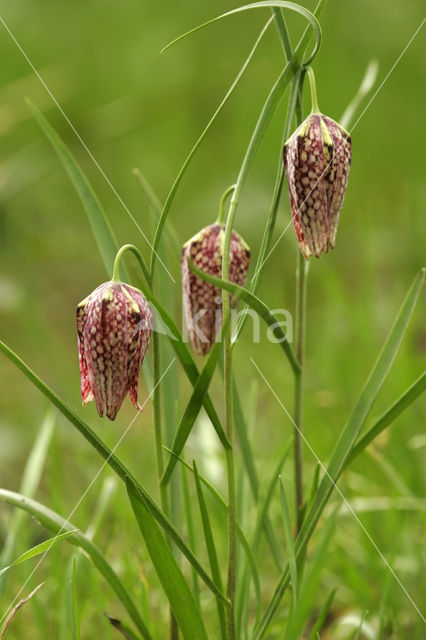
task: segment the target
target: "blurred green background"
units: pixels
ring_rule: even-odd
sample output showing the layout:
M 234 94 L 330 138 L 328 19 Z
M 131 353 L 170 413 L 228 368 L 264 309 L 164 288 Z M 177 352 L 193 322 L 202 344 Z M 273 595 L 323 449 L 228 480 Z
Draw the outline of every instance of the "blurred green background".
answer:
M 146 175 L 163 201 L 186 155 L 231 84 L 268 15 L 268 9 L 235 16 L 203 30 L 160 55 L 162 47 L 185 30 L 238 4 L 185 2 L 47 0 L 40 2 L 0 0 L 0 14 L 145 233 L 152 238 L 151 218 L 146 201 L 131 172 L 136 166 Z M 353 131 L 353 164 L 335 251 L 309 266 L 305 433 L 321 460 L 327 460 L 414 276 L 425 263 L 424 100 L 425 29 L 421 30 Z M 81 409 L 74 306 L 107 277 L 78 196 L 49 144 L 31 116 L 23 98 L 27 95 L 44 113 L 72 150 L 102 201 L 120 243 L 134 242 L 148 256 L 147 244 L 1 23 L 0 28 L 0 336 L 113 446 L 135 413 L 127 399 L 115 424 L 98 419 L 94 405 Z M 341 479 L 344 496 L 363 500 L 360 518 L 418 605 L 426 588 L 419 569 L 425 558 L 425 401 L 421 397 Z M 379 61 L 378 87 L 424 18 L 424 2 L 405 2 L 328 0 L 322 16 L 323 44 L 314 64 L 321 111 L 338 120 L 355 93 L 371 57 Z M 172 207 L 170 216 L 182 242 L 215 219 L 221 193 L 235 179 L 262 103 L 283 65 L 281 45 L 271 26 L 237 90 L 193 160 Z M 322 580 L 324 588 L 338 587 L 334 617 L 369 610 L 372 624 L 387 582 L 389 617 L 395 617 L 401 638 L 424 638 L 422 621 L 352 516 L 341 516 Z M 292 404 L 292 375 L 278 348 L 264 339 L 253 346 L 248 323 L 235 357 L 236 376 L 246 408 L 255 396 L 256 408 L 252 439 L 261 478 L 268 479 L 291 432 L 291 424 L 249 360 L 252 356 L 289 411 Z M 7 360 L 0 358 L 0 486 L 18 490 L 25 460 L 48 407 L 45 400 Z M 65 421 L 59 418 L 38 498 L 67 516 L 101 464 L 99 459 Z M 275 181 L 287 96 L 279 108 L 246 185 L 235 225 L 250 246 L 254 264 Z M 140 539 L 120 486 L 99 541 L 138 594 Z M 425 299 L 423 294 L 391 374 L 373 411 L 377 416 L 421 373 L 426 354 Z M 17 617 L 11 637 L 28 638 L 26 628 L 42 620 L 31 637 L 39 638 L 44 623 L 55 638 L 60 605 L 61 561 L 70 552 L 64 545 L 51 553 L 30 582 L 48 581 L 37 600 L 49 608 L 47 613 L 31 605 Z M 268 261 L 260 295 L 271 308 L 294 309 L 294 273 L 298 246 L 291 226 Z M 147 487 L 155 491 L 155 465 L 151 409 L 147 408 L 120 446 L 119 453 Z M 121 613 L 109 591 L 100 583 L 98 601 L 84 604 L 84 638 L 95 628 L 109 634 L 102 612 Z M 224 472 L 208 427 L 200 425 L 200 438 L 192 445 L 202 468 L 214 462 L 215 482 L 223 489 Z M 86 528 L 101 483 L 99 479 L 73 518 L 78 527 Z M 12 598 L 31 569 L 27 565 L 10 576 L 7 593 Z M 289 203 L 286 189 L 279 210 L 276 239 L 289 222 Z M 305 26 L 303 18 L 290 14 L 287 22 L 294 43 Z M 27 540 L 16 544 L 19 551 L 38 540 L 42 530 L 28 521 Z M 6 531 L 12 510 L 0 507 L 1 536 Z M 265 559 L 265 597 L 276 579 Z M 164 610 L 163 596 L 152 587 L 153 611 Z M 179 255 L 172 256 L 168 266 L 179 284 Z M 220 409 L 223 404 L 219 375 L 212 388 Z M 173 301 L 176 318 L 181 322 L 180 286 Z M 305 450 L 307 481 L 313 472 L 314 458 Z M 385 510 L 372 508 L 373 498 L 385 498 Z M 180 391 L 183 407 L 190 392 L 185 380 Z M 151 565 L 146 563 L 147 578 L 157 585 Z M 278 499 L 272 515 L 281 527 Z M 413 507 L 397 509 L 401 496 Z M 330 637 L 347 637 L 336 627 Z

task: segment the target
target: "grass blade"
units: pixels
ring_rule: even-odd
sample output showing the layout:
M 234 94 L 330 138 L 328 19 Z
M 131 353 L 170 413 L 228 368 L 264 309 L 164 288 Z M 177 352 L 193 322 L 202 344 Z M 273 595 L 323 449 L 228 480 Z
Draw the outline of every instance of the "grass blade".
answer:
M 300 368 L 294 355 L 293 351 L 281 326 L 277 319 L 268 308 L 261 300 L 246 289 L 232 282 L 221 279 L 211 275 L 197 268 L 191 259 L 188 259 L 188 264 L 191 270 L 200 278 L 222 289 L 226 290 L 242 300 L 260 316 L 268 326 L 284 351 L 293 370 L 297 373 Z
M 271 8 L 275 7 L 287 9 L 298 13 L 307 19 L 310 23 L 314 32 L 316 40 L 314 49 L 307 64 L 316 54 L 319 48 L 321 41 L 321 28 L 319 22 L 312 13 L 300 5 L 292 2 L 288 2 L 284 0 L 268 0 L 266 1 L 256 2 L 233 9 L 212 19 L 201 24 L 178 37 L 171 42 L 162 49 L 163 52 L 184 38 L 209 25 L 226 17 L 249 10 L 260 8 Z
M 405 299 L 377 361 L 373 368 L 350 418 L 339 439 L 325 475 L 322 480 L 316 495 L 308 511 L 296 541 L 296 557 L 303 553 L 344 466 L 351 453 L 352 448 L 362 428 L 380 389 L 384 382 L 395 358 L 413 312 L 425 279 L 425 269 L 422 269 L 416 278 Z M 257 640 L 263 637 L 288 585 L 290 576 L 287 565 L 278 583 L 261 621 L 252 639 Z
M 194 388 L 199 382 L 200 373 L 191 354 L 187 344 L 183 341 L 182 336 L 173 319 L 161 303 L 144 284 L 140 282 L 142 291 L 147 299 L 158 313 L 164 324 L 162 331 L 168 335 L 171 344 L 189 380 Z M 204 408 L 222 444 L 226 449 L 230 446 L 215 408 L 208 394 L 204 396 Z
M 155 216 L 156 223 L 157 223 L 162 211 L 163 207 L 159 198 L 144 174 L 138 169 L 134 167 L 133 173 L 146 198 L 149 205 Z M 170 244 L 176 256 L 180 256 L 183 244 L 176 229 L 170 220 L 171 219 L 167 219 L 167 223 L 165 226 L 165 231 Z
M 0 489 L 0 499 L 28 513 L 37 519 L 43 527 L 52 532 L 63 531 L 68 532 L 75 531 L 67 539 L 69 543 L 79 547 L 87 554 L 93 563 L 109 584 L 127 611 L 129 615 L 145 640 L 152 640 L 152 636 L 140 615 L 130 595 L 111 566 L 107 561 L 98 547 L 91 542 L 82 532 L 74 528 L 72 524 L 44 505 L 19 493 L 12 492 L 4 489 Z
M 271 23 L 272 19 L 269 19 L 262 30 L 243 65 L 225 96 L 188 155 L 183 164 L 170 190 L 163 207 L 157 226 L 153 243 L 153 251 L 151 255 L 151 274 L 153 277 L 156 259 L 156 251 L 159 245 L 164 225 L 176 193 L 182 179 L 194 155 L 208 132 L 225 106 L 244 73 L 256 50 L 264 34 Z
M 8 616 L 2 629 L 0 632 L 0 640 L 4 639 L 6 631 L 19 609 L 35 595 L 38 591 L 45 583 L 41 583 L 26 597 L 19 601 L 13 608 L 11 612 Z
M 22 563 L 23 562 L 44 553 L 49 550 L 59 542 L 64 539 L 68 538 L 76 532 L 75 528 L 74 530 L 64 532 L 45 541 L 33 547 L 25 552 L 21 555 L 14 561 L 8 566 L 4 568 L 0 571 L 0 576 L 7 571 L 12 567 Z
M 251 548 L 253 555 L 257 555 L 262 528 L 265 529 L 265 525 L 269 523 L 268 514 L 270 503 L 274 494 L 276 484 L 276 480 L 280 473 L 293 443 L 290 441 L 285 448 L 283 453 L 278 462 L 272 474 L 269 482 L 266 488 L 265 496 L 263 500 L 259 497 L 257 501 L 257 515 L 252 539 Z M 248 601 L 248 587 L 245 576 L 246 572 L 246 567 L 244 567 L 243 576 L 241 583 L 241 587 L 237 596 L 236 615 L 237 619 L 241 626 L 241 621 L 247 613 Z M 256 613 L 255 627 L 258 621 L 258 617 Z
M 353 640 L 359 640 L 362 629 L 367 613 L 365 610 L 360 621 L 359 627 L 358 628 L 355 633 L 353 637 Z
M 76 580 L 76 557 L 73 558 L 72 567 L 71 578 L 69 586 L 69 600 L 70 622 L 72 636 L 73 640 L 80 640 L 80 630 L 79 615 L 77 595 Z
M 243 547 L 252 574 L 256 598 L 256 608 L 258 608 L 260 601 L 260 584 L 256 560 L 243 530 L 237 521 L 237 535 L 242 547 Z M 227 503 L 221 495 L 205 477 L 200 474 L 198 475 L 201 481 L 221 508 L 225 515 L 228 511 L 228 507 Z M 187 468 L 194 474 L 194 471 L 190 464 L 188 464 L 180 455 L 175 457 Z M 174 455 L 170 449 L 168 452 Z
M 115 476 L 110 476 L 105 478 L 97 501 L 88 527 L 85 533 L 86 537 L 93 540 L 104 518 L 110 502 L 117 488 L 117 480 Z
M 112 627 L 119 631 L 123 637 L 127 640 L 139 640 L 138 636 L 135 635 L 132 630 L 125 625 L 119 620 L 115 618 L 111 617 L 105 613 L 105 615 Z
M 258 502 L 259 494 L 259 481 L 252 450 L 250 442 L 247 436 L 247 428 L 236 384 L 234 382 L 233 387 L 233 402 L 234 418 L 239 444 L 252 493 L 256 503 Z M 262 526 L 276 565 L 280 572 L 283 566 L 281 551 L 268 515 L 266 512 L 265 517 L 262 521 Z
M 208 512 L 204 497 L 200 478 L 195 461 L 193 461 L 193 470 L 196 488 L 203 528 L 204 536 L 208 554 L 212 576 L 220 589 L 223 589 L 222 581 L 218 559 Z M 222 640 L 226 639 L 225 614 L 225 610 L 222 602 L 217 598 L 217 608 Z
M 57 407 L 60 411 L 91 445 L 104 459 L 114 471 L 126 484 L 130 482 L 148 504 L 152 514 L 159 524 L 198 572 L 200 576 L 210 589 L 227 603 L 226 597 L 218 591 L 216 586 L 187 546 L 171 522 L 158 507 L 155 502 L 136 479 L 130 471 L 85 422 L 47 385 L 4 343 L 0 339 L 0 351 L 4 353 L 49 400 L 53 405 Z
M 369 62 L 360 86 L 356 94 L 346 109 L 340 120 L 341 125 L 347 130 L 351 128 L 355 119 L 355 115 L 362 101 L 372 89 L 377 77 L 379 66 L 377 60 L 374 59 Z
M 127 489 L 130 501 L 138 524 L 157 574 L 165 592 L 184 639 L 189 640 L 207 640 L 207 634 L 197 605 L 185 579 L 172 553 L 144 499 L 135 490 L 131 483 L 127 483 Z
M 113 267 L 115 256 L 119 248 L 113 231 L 99 200 L 76 160 L 62 140 L 47 120 L 33 103 L 27 99 L 27 103 L 34 117 L 38 123 L 59 157 L 79 196 L 85 210 L 103 261 L 109 276 L 112 276 Z M 124 268 L 121 267 L 122 277 L 128 282 Z
M 187 535 L 189 546 L 196 554 L 196 537 L 194 529 L 194 523 L 192 513 L 192 508 L 185 468 L 181 465 L 182 476 L 182 488 L 184 508 L 186 521 Z M 194 596 L 199 607 L 200 604 L 200 598 L 198 580 L 198 576 L 193 567 L 191 567 L 192 585 Z M 212 579 L 216 581 L 214 575 Z
M 286 494 L 281 474 L 279 478 L 280 484 L 280 494 L 282 513 L 283 517 L 285 538 L 288 558 L 289 567 L 292 585 L 293 597 L 293 610 L 295 611 L 297 607 L 297 593 L 298 589 L 297 568 L 294 543 L 290 513 Z
M 336 509 L 327 520 L 324 525 L 310 560 L 303 580 L 299 592 L 299 600 L 298 607 L 287 630 L 286 638 L 297 638 L 303 635 L 303 631 L 311 617 L 320 585 L 321 577 L 324 567 L 327 563 L 329 547 L 333 538 L 336 526 L 337 514 Z M 300 557 L 299 555 L 298 563 L 300 575 L 302 572 L 300 565 Z
M 44 466 L 48 449 L 52 438 L 56 417 L 53 409 L 49 409 L 41 426 L 25 466 L 20 487 L 20 492 L 30 497 L 34 496 L 39 485 L 41 476 Z M 14 555 L 16 539 L 18 540 L 22 530 L 24 515 L 23 511 L 15 511 L 7 531 L 6 538 L 2 552 L 0 556 L 0 567 L 4 567 L 10 564 Z M 0 600 L 6 588 L 7 576 L 0 578 Z
M 332 590 L 327 599 L 321 610 L 319 615 L 313 627 L 310 635 L 308 640 L 317 640 L 321 630 L 329 613 L 331 607 L 333 602 L 336 591 L 336 589 Z
M 356 457 L 388 426 L 426 389 L 426 370 L 395 402 L 392 406 L 385 411 L 382 415 L 373 425 L 362 438 L 360 438 L 353 448 L 345 466 L 351 463 L 354 458 Z
M 181 453 L 197 417 L 201 409 L 216 366 L 221 346 L 219 342 L 214 345 L 202 370 L 197 382 L 194 387 L 191 397 L 183 415 L 175 436 L 172 448 L 174 454 L 178 455 Z M 177 462 L 175 455 L 170 456 L 170 457 L 163 475 L 161 479 L 161 484 L 167 484 Z

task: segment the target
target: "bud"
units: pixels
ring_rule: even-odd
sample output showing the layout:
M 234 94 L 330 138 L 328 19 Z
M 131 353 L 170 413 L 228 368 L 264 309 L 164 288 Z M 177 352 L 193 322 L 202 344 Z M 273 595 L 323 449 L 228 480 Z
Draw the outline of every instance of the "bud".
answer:
M 189 256 L 198 268 L 213 276 L 222 277 L 222 262 L 225 233 L 224 225 L 216 223 L 204 228 L 184 245 L 182 251 L 182 284 L 185 315 L 190 339 L 196 353 L 204 355 L 209 352 L 221 327 L 222 315 L 222 305 L 221 290 L 213 285 L 202 280 L 190 271 L 187 260 Z M 250 255 L 250 250 L 240 235 L 233 230 L 231 235 L 229 280 L 241 286 L 244 285 L 248 270 Z M 236 304 L 237 299 L 231 295 L 230 305 Z
M 81 382 L 81 391 L 83 406 L 95 399 L 98 412 L 102 418 L 104 411 L 109 419 L 114 420 L 128 391 L 135 408 L 141 410 L 137 397 L 138 393 L 138 375 L 149 344 L 152 325 L 152 312 L 143 294 L 138 290 L 126 284 L 114 280 L 102 284 L 77 306 L 76 314 Z
M 320 114 L 310 114 L 284 145 L 284 165 L 289 187 L 293 222 L 301 251 L 305 258 L 309 258 L 313 255 L 318 257 L 335 246 L 336 235 L 348 179 L 352 154 L 351 139 L 347 131 L 332 119 Z

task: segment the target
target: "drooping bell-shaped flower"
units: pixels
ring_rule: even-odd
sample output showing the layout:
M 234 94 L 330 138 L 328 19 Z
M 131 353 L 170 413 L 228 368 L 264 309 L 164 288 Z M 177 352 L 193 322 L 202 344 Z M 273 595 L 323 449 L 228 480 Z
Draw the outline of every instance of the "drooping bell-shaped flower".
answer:
M 140 369 L 149 344 L 152 326 L 152 312 L 146 299 L 140 291 L 126 284 L 114 280 L 102 284 L 77 306 L 76 314 L 81 382 L 81 391 L 83 406 L 95 399 L 98 412 L 101 417 L 105 414 L 112 420 L 114 420 L 128 391 L 135 408 L 141 409 L 138 400 L 138 378 Z
M 310 76 L 314 110 L 296 130 L 283 147 L 284 165 L 289 187 L 293 222 L 301 251 L 305 258 L 309 258 L 313 255 L 318 257 L 335 246 L 338 225 L 347 185 L 350 169 L 352 150 L 350 135 L 341 125 L 319 112 L 317 102 L 312 72 Z
M 184 245 L 182 251 L 182 281 L 184 308 L 189 337 L 196 353 L 204 355 L 209 352 L 221 327 L 222 317 L 222 305 L 221 290 L 213 285 L 204 281 L 191 272 L 188 265 L 188 256 L 199 269 L 213 276 L 222 277 L 222 262 L 225 233 L 225 226 L 219 223 L 215 223 L 204 228 Z M 233 230 L 231 234 L 229 280 L 241 286 L 244 286 L 249 266 L 250 250 L 239 234 Z M 231 296 L 230 301 L 231 305 L 236 304 L 237 300 Z

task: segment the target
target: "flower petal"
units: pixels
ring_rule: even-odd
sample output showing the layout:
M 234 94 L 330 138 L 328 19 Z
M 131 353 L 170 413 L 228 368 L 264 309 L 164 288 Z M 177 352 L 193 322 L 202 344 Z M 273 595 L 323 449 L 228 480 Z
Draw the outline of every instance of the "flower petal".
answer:
M 191 272 L 186 259 L 190 256 L 197 267 L 212 275 L 219 276 L 221 269 L 221 254 L 218 241 L 222 228 L 216 223 L 205 228 L 184 245 L 182 252 L 182 275 L 184 306 L 189 337 L 196 353 L 206 355 L 210 350 L 215 338 L 216 306 L 215 298 L 221 297 L 216 287 L 204 281 Z
M 152 327 L 152 311 L 144 296 L 136 289 L 124 283 L 123 287 L 131 298 L 138 308 L 138 312 L 134 306 L 129 310 L 127 318 L 129 342 L 128 343 L 128 355 L 126 385 L 126 391 L 128 390 L 132 402 L 137 409 L 141 411 L 141 407 L 138 401 L 138 380 L 139 372 L 147 350 L 150 338 Z
M 334 248 L 340 216 L 347 186 L 350 168 L 352 151 L 351 140 L 350 136 L 340 125 L 330 118 L 322 115 L 322 118 L 327 127 L 333 142 L 333 149 L 331 166 L 327 176 L 327 181 L 328 185 L 327 189 L 329 232 L 329 247 Z
M 328 229 L 326 186 L 324 175 L 326 167 L 323 145 L 323 133 L 321 125 L 321 119 L 319 115 L 311 115 L 302 123 L 286 144 L 284 148 L 284 161 L 289 187 L 293 222 L 303 255 L 308 258 L 312 255 L 319 257 L 323 251 L 327 249 Z

